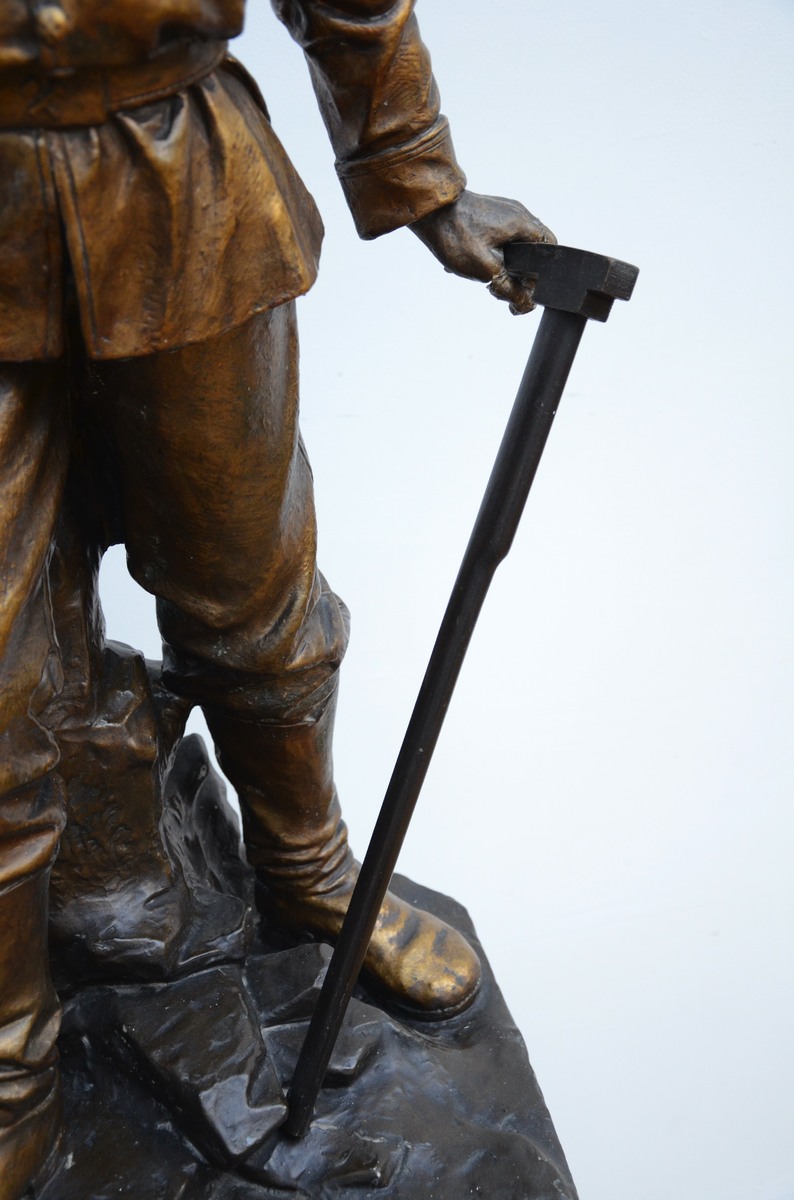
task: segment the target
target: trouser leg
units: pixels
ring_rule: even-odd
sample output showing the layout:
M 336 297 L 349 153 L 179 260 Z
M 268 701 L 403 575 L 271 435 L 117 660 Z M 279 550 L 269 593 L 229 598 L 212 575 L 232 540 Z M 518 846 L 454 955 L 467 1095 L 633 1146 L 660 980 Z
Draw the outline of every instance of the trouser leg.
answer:
M 290 929 L 333 938 L 338 933 L 357 873 L 334 789 L 331 746 L 337 672 L 346 643 L 346 611 L 318 574 L 311 474 L 298 433 L 297 344 L 293 305 L 284 305 L 209 343 L 145 359 L 95 365 L 100 412 L 106 413 L 119 457 L 123 522 L 130 569 L 138 581 L 157 596 L 167 682 L 173 689 L 203 705 L 224 771 L 239 792 L 248 854 L 266 887 L 271 914 Z M 421 1007 L 430 1015 L 462 1007 L 476 993 L 480 964 L 466 943 L 449 928 L 389 896 L 367 964 L 376 983 L 393 997 Z
M 47 938 L 49 873 L 64 822 L 63 786 L 53 769 L 58 763 L 58 749 L 42 718 L 45 708 L 60 688 L 60 663 L 53 631 L 47 572 L 62 497 L 67 458 L 59 391 L 58 364 L 4 364 L 0 366 L 0 577 L 4 581 L 0 611 L 0 673 L 4 682 L 0 699 L 0 1134 L 0 1200 L 17 1200 L 55 1143 L 60 1121 L 60 1097 L 55 1047 L 60 1011 L 49 973 Z
M 213 340 L 165 354 L 92 365 L 96 417 L 108 424 L 108 438 L 117 453 L 122 524 L 130 572 L 157 600 L 158 618 L 164 641 L 164 669 L 167 683 L 190 700 L 244 716 L 294 720 L 321 699 L 340 664 L 347 638 L 344 609 L 317 572 L 312 476 L 298 432 L 297 340 L 294 305 L 286 303 Z

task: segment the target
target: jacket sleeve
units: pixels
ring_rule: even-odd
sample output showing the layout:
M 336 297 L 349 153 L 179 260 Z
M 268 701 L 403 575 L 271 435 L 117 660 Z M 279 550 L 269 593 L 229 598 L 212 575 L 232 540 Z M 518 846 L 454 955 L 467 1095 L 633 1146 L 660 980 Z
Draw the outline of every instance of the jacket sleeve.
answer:
M 421 40 L 411 0 L 272 0 L 274 9 L 306 54 L 320 108 L 336 154 L 336 168 L 360 235 L 368 239 L 407 224 L 455 200 L 465 186 L 465 178 L 456 161 L 446 118 L 440 114 L 438 91 L 432 75 L 429 55 Z

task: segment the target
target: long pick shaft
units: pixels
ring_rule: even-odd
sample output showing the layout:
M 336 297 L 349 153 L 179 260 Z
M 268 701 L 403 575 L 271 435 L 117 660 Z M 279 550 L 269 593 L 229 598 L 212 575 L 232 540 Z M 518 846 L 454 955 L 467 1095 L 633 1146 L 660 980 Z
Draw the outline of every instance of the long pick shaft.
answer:
M 444 616 L 333 956 L 298 1060 L 290 1092 L 286 1132 L 301 1138 L 310 1125 L 315 1103 L 411 819 L 480 610 L 497 567 L 509 551 L 587 320 L 584 315 L 548 308 L 544 311 L 486 491 Z

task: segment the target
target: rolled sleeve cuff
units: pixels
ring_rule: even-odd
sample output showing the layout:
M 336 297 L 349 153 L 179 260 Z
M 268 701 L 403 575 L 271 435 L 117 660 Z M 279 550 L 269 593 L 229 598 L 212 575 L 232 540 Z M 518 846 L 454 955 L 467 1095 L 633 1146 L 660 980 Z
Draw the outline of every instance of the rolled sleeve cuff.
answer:
M 456 161 L 448 124 L 445 117 L 440 117 L 430 129 L 408 142 L 366 157 L 359 156 L 349 162 L 337 162 L 336 168 L 359 234 L 363 239 L 371 239 L 411 223 L 456 200 L 465 187 L 466 178 Z

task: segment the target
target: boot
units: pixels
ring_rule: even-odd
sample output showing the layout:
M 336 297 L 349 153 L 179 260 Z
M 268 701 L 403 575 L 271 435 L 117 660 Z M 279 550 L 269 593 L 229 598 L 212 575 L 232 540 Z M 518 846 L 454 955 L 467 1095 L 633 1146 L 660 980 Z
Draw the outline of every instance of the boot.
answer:
M 239 794 L 247 856 L 265 890 L 265 914 L 294 937 L 307 934 L 332 943 L 338 935 L 360 870 L 348 845 L 347 834 L 333 782 L 331 746 L 335 711 L 335 691 L 323 705 L 297 724 L 251 721 L 205 709 L 222 769 Z M 391 1004 L 426 1019 L 441 1018 L 460 1012 L 474 1000 L 481 982 L 481 965 L 467 941 L 447 924 L 387 892 L 362 969 L 362 981 Z
M 18 1200 L 52 1155 L 59 1139 L 61 1116 L 61 1092 L 55 1044 L 60 1020 L 59 1004 L 50 979 L 48 952 L 48 895 L 50 868 L 63 822 L 62 786 L 52 775 L 42 782 L 4 796 L 0 808 L 0 1200 Z
M 15 1080 L 5 1077 L 0 1085 L 0 1200 L 21 1200 L 30 1185 L 45 1180 L 54 1164 L 61 1132 L 62 1109 L 60 1079 L 55 1061 L 51 1069 L 41 1072 L 37 1077 L 23 1072 Z

